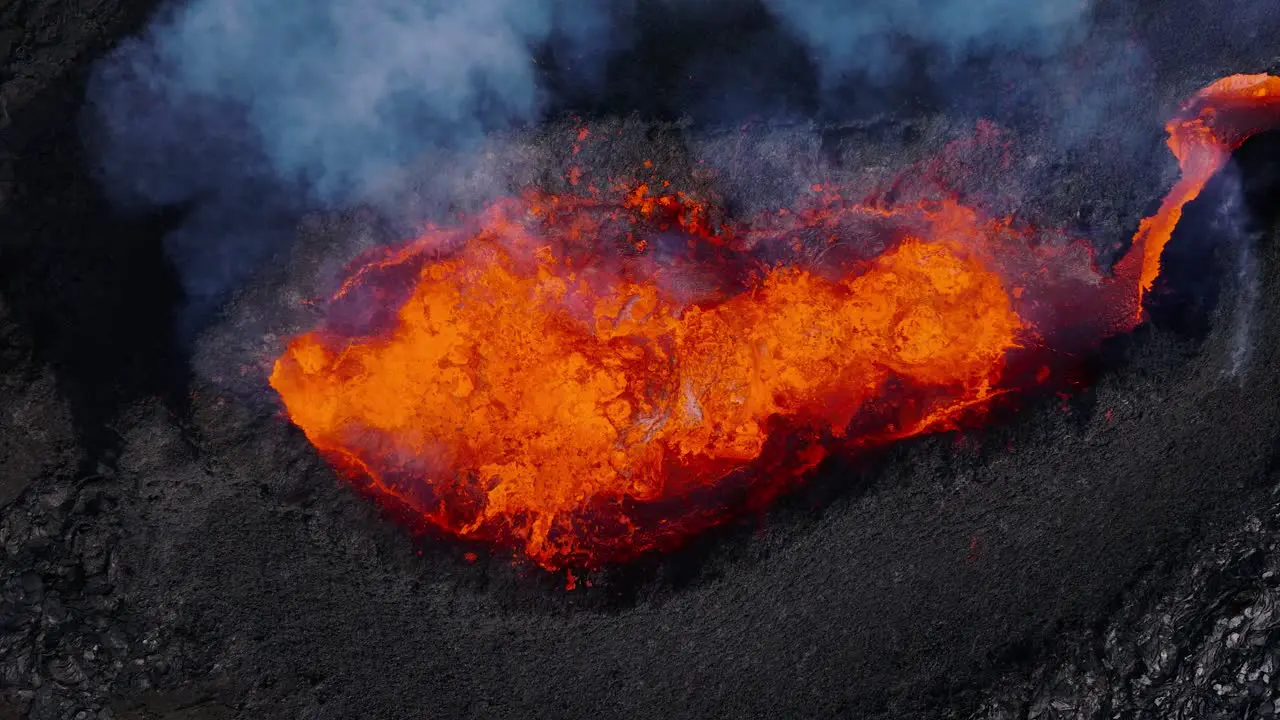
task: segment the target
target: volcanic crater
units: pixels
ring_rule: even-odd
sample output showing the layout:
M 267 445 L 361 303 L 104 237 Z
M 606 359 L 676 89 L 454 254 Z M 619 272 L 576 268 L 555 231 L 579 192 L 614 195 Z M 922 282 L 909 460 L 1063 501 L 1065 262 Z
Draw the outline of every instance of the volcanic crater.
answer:
M 357 493 L 292 423 L 267 380 L 290 340 L 316 327 L 354 257 L 417 237 L 421 214 L 453 221 L 532 188 L 567 197 L 591 182 L 674 187 L 707 202 L 711 222 L 732 225 L 766 212 L 802 207 L 832 189 L 906 202 L 924 166 L 948 180 L 947 196 L 1025 230 L 1027 246 L 1092 253 L 1107 271 L 1179 176 L 1161 127 L 1196 90 L 1232 72 L 1280 72 L 1271 59 L 1210 44 L 1194 61 L 1155 53 L 1161 81 L 1125 117 L 1150 126 L 1139 148 L 1117 153 L 1104 123 L 1095 139 L 1064 152 L 1052 127 L 987 125 L 965 112 L 906 112 L 848 121 L 703 125 L 583 114 L 492 137 L 478 151 L 422 157 L 395 191 L 401 218 L 371 207 L 289 218 L 291 241 L 204 323 L 183 336 L 181 293 L 163 241 L 181 221 L 182 209 L 137 218 L 111 208 L 86 172 L 75 116 L 80 80 L 65 77 L 7 110 L 1 299 L 4 416 L 4 626 L 0 633 L 4 699 L 15 717 L 149 717 L 654 716 L 1045 717 L 1046 707 L 1157 717 L 1170 702 L 1203 718 L 1266 712 L 1272 689 L 1219 693 L 1191 675 L 1203 666 L 1219 686 L 1269 661 L 1268 568 L 1276 565 L 1277 338 L 1277 163 L 1280 135 L 1267 131 L 1248 139 L 1188 206 L 1166 250 L 1144 323 L 1106 333 L 1093 295 L 1063 295 L 1049 381 L 992 404 L 982 418 L 853 453 L 834 452 L 765 505 L 739 507 L 677 543 L 616 562 L 541 568 L 512 545 L 464 537 L 422 520 L 421 512 Z M 859 223 L 840 234 L 860 263 L 891 249 L 900 237 Z M 1264 641 L 1243 649 L 1212 629 L 1234 618 Z M 1103 282 L 1087 261 L 1063 282 Z M 1191 630 L 1162 628 L 1162 613 L 1185 617 Z M 1158 663 L 1161 650 L 1191 658 L 1173 668 Z M 824 238 L 800 233 L 805 253 Z

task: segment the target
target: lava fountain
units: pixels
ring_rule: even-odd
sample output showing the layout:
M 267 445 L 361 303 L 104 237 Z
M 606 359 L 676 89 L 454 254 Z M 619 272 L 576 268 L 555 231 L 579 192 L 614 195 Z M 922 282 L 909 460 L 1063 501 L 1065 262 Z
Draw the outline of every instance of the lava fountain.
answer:
M 1234 75 L 1197 94 L 1169 125 L 1170 142 L 1184 173 L 1155 216 L 1143 221 L 1130 253 L 1104 278 L 1083 243 L 1038 242 L 1040 232 L 969 208 L 939 188 L 850 200 L 817 184 L 813 203 L 731 224 L 712 221 L 714 203 L 658 184 L 618 184 L 564 196 L 531 189 L 450 228 L 432 228 L 410 243 L 359 257 L 327 308 L 324 325 L 291 340 L 269 378 L 292 420 L 341 473 L 383 499 L 454 535 L 514 549 L 543 568 L 596 567 L 668 548 L 748 507 L 759 507 L 791 488 L 831 452 L 848 452 L 978 419 L 994 397 L 1046 380 L 1051 371 L 1041 358 L 1057 337 L 1084 332 L 1094 339 L 1130 329 L 1142 319 L 1142 299 L 1159 273 L 1159 259 L 1183 208 L 1250 134 L 1280 123 L 1280 78 Z M 845 250 L 839 239 L 852 230 L 885 238 L 884 249 L 871 255 Z M 569 184 L 581 188 L 581 171 L 574 170 Z

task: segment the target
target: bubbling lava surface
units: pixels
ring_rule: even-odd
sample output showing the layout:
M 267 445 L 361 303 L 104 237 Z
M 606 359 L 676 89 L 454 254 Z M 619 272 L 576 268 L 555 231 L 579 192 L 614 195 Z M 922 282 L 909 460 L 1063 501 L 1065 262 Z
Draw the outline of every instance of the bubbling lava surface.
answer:
M 714 203 L 654 180 L 554 196 L 537 188 L 499 202 L 454 227 L 430 229 L 414 241 L 359 257 L 328 306 L 324 325 L 292 339 L 269 377 L 290 418 L 342 473 L 384 500 L 451 534 L 513 549 L 543 568 L 595 567 L 674 547 L 692 535 L 789 490 L 831 452 L 847 452 L 980 419 L 991 398 L 1048 379 L 1035 356 L 1066 330 L 1098 338 L 1130 329 L 1142 319 L 1141 299 L 1159 273 L 1159 257 L 1184 207 L 1248 135 L 1280 121 L 1280 79 L 1237 75 L 1205 88 L 1168 127 L 1184 175 L 1155 216 L 1143 221 L 1132 249 L 1108 278 L 1095 271 L 1084 243 L 1044 242 L 1044 233 L 967 207 L 944 191 L 850 201 L 838 191 L 815 184 L 811 202 L 732 224 L 714 221 Z M 842 241 L 851 234 L 885 239 L 874 253 Z M 585 185 L 577 168 L 567 178 L 575 190 Z

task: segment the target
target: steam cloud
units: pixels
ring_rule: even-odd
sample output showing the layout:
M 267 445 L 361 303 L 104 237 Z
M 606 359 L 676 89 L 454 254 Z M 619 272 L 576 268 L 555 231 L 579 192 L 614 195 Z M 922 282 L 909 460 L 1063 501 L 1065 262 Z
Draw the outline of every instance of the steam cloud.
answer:
M 819 59 L 819 72 L 824 84 L 835 83 L 850 72 L 859 72 L 877 80 L 891 80 L 902 71 L 908 57 L 903 51 L 903 40 L 923 45 L 928 57 L 940 65 L 956 64 L 973 54 L 993 50 L 1013 50 L 1047 57 L 1058 51 L 1064 43 L 1082 36 L 1086 29 L 1090 3 L 1071 0 L 937 0 L 929 3 L 918 0 L 866 0 L 860 3 L 843 0 L 765 0 L 772 12 L 806 40 Z
M 183 276 L 191 303 L 209 309 L 290 239 L 289 220 L 300 208 L 376 201 L 399 169 L 437 148 L 466 148 L 496 130 L 539 120 L 546 112 L 561 109 L 534 54 L 549 48 L 557 61 L 557 91 L 571 90 L 574 98 L 601 97 L 613 73 L 644 72 L 626 52 L 656 13 L 669 28 L 694 17 L 713 34 L 725 18 L 750 6 L 773 15 L 780 27 L 747 51 L 767 68 L 773 42 L 805 45 L 816 77 L 794 79 L 832 89 L 851 73 L 890 85 L 910 63 L 900 41 L 926 49 L 935 67 L 953 66 L 975 53 L 1004 49 L 1045 56 L 1084 32 L 1088 5 L 1072 0 L 945 0 L 929 3 L 894 0 L 743 0 L 313 0 L 299 4 L 266 0 L 189 0 L 167 7 L 139 38 L 126 42 L 97 66 L 89 87 L 87 129 L 104 187 L 118 204 L 136 207 L 188 204 L 194 208 L 185 225 L 169 239 L 170 253 Z M 687 68 L 734 65 L 709 41 L 705 47 L 671 47 Z M 741 87 L 727 87 L 711 96 L 742 98 Z M 737 74 L 726 69 L 716 77 L 733 80 Z
M 184 225 L 167 240 L 169 252 L 182 275 L 195 323 L 291 238 L 290 220 L 302 206 L 336 206 L 373 200 L 396 169 L 433 148 L 463 148 L 492 131 L 537 119 L 547 99 L 538 79 L 533 50 L 548 43 L 576 62 L 575 82 L 588 89 L 600 82 L 601 54 L 621 41 L 608 25 L 624 13 L 626 2 L 609 5 L 588 0 L 318 0 L 285 4 L 270 0 L 192 0 L 167 7 L 140 37 L 127 41 L 97 66 L 88 87 L 88 133 L 105 189 L 116 203 L 133 208 L 185 204 L 194 208 Z
M 89 94 L 100 134 L 101 162 L 107 184 L 121 199 L 175 203 L 255 177 L 300 187 L 324 203 L 356 198 L 426 148 L 474 141 L 489 131 L 537 119 L 551 99 L 540 81 L 531 50 L 551 43 L 571 64 L 576 86 L 601 84 L 609 58 L 627 47 L 636 7 L 627 3 L 582 0 L 318 0 L 298 5 L 262 0 L 192 0 L 161 15 L 140 38 L 128 42 L 98 66 Z M 897 41 L 905 37 L 930 46 L 934 58 L 961 59 L 976 51 L 1002 47 L 1047 54 L 1083 30 L 1086 4 L 1056 0 L 950 0 L 929 4 L 896 0 L 765 0 L 769 9 L 808 44 L 826 83 L 856 71 L 890 82 L 906 59 Z M 679 13 L 686 7 L 705 5 L 694 0 L 669 0 L 645 12 Z
M 530 48 L 553 39 L 575 54 L 591 57 L 606 39 L 604 5 L 583 0 L 320 0 L 304 3 L 281 3 L 268 0 L 194 0 L 157 20 L 143 37 L 123 46 L 99 67 L 89 95 L 104 126 L 103 165 L 111 188 L 154 201 L 171 202 L 253 174 L 269 173 L 273 179 L 304 187 L 322 201 L 344 201 L 374 186 L 382 175 L 431 146 L 471 141 L 494 129 L 534 119 L 543 103 Z

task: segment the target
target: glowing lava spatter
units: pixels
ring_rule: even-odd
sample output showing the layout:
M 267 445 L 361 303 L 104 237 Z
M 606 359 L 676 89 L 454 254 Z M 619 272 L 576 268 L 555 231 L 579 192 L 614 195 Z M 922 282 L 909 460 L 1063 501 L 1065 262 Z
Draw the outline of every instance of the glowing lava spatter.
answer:
M 1205 182 L 1184 180 L 1135 240 L 1136 249 L 1109 281 L 1091 273 L 1088 254 L 1036 242 L 1007 219 L 985 217 L 945 196 L 850 202 L 816 184 L 818 203 L 733 225 L 716 223 L 710 202 L 656 183 L 623 185 L 566 197 L 534 191 L 495 204 L 471 221 L 361 259 L 331 303 L 325 326 L 291 340 L 269 378 L 293 420 L 321 452 L 366 487 L 454 535 L 518 549 L 542 567 L 594 566 L 673 546 L 747 505 L 770 501 L 836 449 L 880 443 L 948 426 L 1019 384 L 1010 374 L 1011 358 L 1069 321 L 1097 336 L 1133 327 L 1135 284 L 1147 289 L 1181 207 Z M 1239 119 L 1252 117 L 1245 96 L 1272 102 L 1272 81 L 1218 83 L 1197 97 L 1174 147 L 1189 178 L 1220 166 L 1228 149 L 1244 141 Z M 864 256 L 831 252 L 851 226 L 886 240 L 884 250 Z M 580 169 L 568 178 L 574 189 L 584 185 Z

